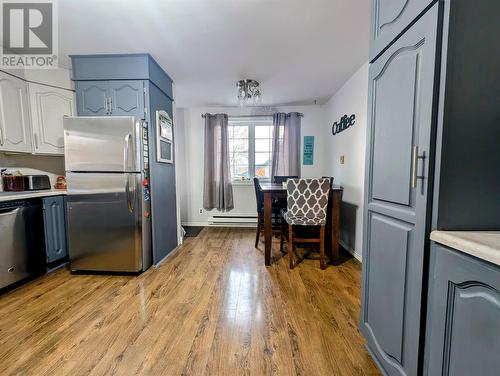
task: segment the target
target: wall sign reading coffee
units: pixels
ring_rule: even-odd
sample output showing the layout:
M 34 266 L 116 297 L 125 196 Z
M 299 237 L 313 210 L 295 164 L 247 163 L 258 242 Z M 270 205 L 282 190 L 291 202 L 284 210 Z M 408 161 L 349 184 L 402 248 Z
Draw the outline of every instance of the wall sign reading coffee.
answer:
M 335 135 L 345 130 L 351 126 L 355 124 L 355 115 L 353 114 L 349 116 L 346 115 L 342 116 L 340 120 L 339 121 L 335 121 L 332 126 L 332 135 Z

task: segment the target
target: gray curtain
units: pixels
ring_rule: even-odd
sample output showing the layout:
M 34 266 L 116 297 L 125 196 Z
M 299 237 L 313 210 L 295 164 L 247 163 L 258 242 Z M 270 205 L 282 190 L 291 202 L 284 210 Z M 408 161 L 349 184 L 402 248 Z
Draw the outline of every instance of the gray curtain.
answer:
M 228 116 L 225 114 L 216 114 L 214 115 L 206 113 L 205 116 L 205 151 L 203 201 L 203 207 L 208 210 L 215 208 L 222 211 L 230 210 L 234 208 L 233 199 L 233 195 L 230 172 L 230 165 L 228 149 Z
M 288 176 L 293 175 L 300 176 L 300 150 L 301 138 L 300 133 L 301 121 L 301 114 L 294 112 L 289 114 L 281 113 L 275 113 L 273 117 L 274 132 L 273 135 L 272 162 L 271 177 L 273 180 L 275 176 Z

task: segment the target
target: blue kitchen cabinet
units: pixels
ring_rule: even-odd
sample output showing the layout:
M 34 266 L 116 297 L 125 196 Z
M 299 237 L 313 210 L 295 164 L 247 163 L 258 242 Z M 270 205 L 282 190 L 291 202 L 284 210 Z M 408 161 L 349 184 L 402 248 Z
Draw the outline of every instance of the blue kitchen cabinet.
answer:
M 65 198 L 62 196 L 53 196 L 43 198 L 43 208 L 45 231 L 46 253 L 47 259 L 47 263 L 52 263 L 61 260 L 68 256 L 66 232 L 65 207 Z
M 145 94 L 144 85 L 144 81 L 140 80 L 118 80 L 116 81 L 79 81 L 76 83 L 77 105 L 77 111 L 79 116 L 135 116 L 139 118 L 144 118 L 145 114 L 144 100 Z
M 500 367 L 500 267 L 444 246 L 434 243 L 431 248 L 431 259 L 430 264 L 426 346 L 426 374 L 430 376 L 443 375 L 465 376 L 470 375 L 498 375 Z
M 140 80 L 128 80 L 124 81 L 109 81 L 110 114 L 113 116 L 134 116 L 144 118 L 145 114 L 144 98 L 145 94 L 144 86 L 144 82 Z
M 153 246 L 152 257 L 155 265 L 165 258 L 178 245 L 177 230 L 175 173 L 175 164 L 158 162 L 156 152 L 156 137 L 157 133 L 156 112 L 160 110 L 165 111 L 171 116 L 173 111 L 173 87 L 171 78 L 167 74 L 149 54 L 110 54 L 88 55 L 72 55 L 73 77 L 75 83 L 78 106 L 77 110 L 79 116 L 134 116 L 145 120 L 148 124 L 151 197 L 152 241 Z
M 429 11 L 371 65 L 369 70 L 370 120 L 367 154 L 366 175 L 363 265 L 363 290 L 362 299 L 361 330 L 374 357 L 388 375 L 417 375 L 422 290 L 425 257 L 424 250 L 426 239 L 426 219 L 429 191 L 425 181 L 421 179 L 412 184 L 411 177 L 415 169 L 412 164 L 418 150 L 420 155 L 428 155 L 431 147 L 431 125 L 433 102 L 435 56 L 438 20 L 438 10 L 437 6 Z M 421 166 L 419 174 L 429 176 L 428 166 Z
M 78 116 L 104 116 L 108 114 L 108 83 L 105 81 L 76 82 L 77 110 Z
M 370 60 L 373 60 L 393 41 L 428 7 L 437 0 L 372 0 L 371 22 L 370 35 Z
M 429 236 L 431 230 L 473 231 L 500 230 L 498 188 L 500 184 L 498 142 L 500 135 L 498 124 L 498 62 L 490 56 L 498 45 L 500 5 L 498 0 L 469 1 L 465 0 L 373 0 L 369 85 L 363 237 L 363 288 L 360 326 L 370 352 L 383 374 L 394 376 L 415 376 L 424 374 L 424 334 L 432 320 L 432 335 L 429 365 L 430 375 L 476 375 L 498 374 L 498 363 L 489 356 L 500 351 L 487 332 L 488 328 L 498 331 L 498 322 L 493 322 L 492 315 L 498 315 L 498 285 L 484 279 L 480 286 L 473 283 L 486 277 L 478 272 L 453 274 L 453 266 L 437 266 L 449 276 L 436 272 L 436 279 L 428 284 L 430 243 Z M 424 316 L 428 285 L 434 285 L 437 298 L 433 298 L 433 315 L 428 322 Z M 498 273 L 488 272 L 484 272 L 498 278 Z M 478 322 L 467 317 L 479 316 Z M 436 259 L 445 259 L 443 252 Z M 457 261 L 456 265 L 472 263 Z

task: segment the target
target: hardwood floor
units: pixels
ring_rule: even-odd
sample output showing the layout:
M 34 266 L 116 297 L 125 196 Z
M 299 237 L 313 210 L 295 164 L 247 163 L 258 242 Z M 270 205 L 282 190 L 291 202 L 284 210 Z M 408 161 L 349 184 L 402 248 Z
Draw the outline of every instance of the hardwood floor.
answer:
M 138 277 L 87 275 L 72 275 L 66 270 L 59 270 L 0 297 L 0 375 L 217 375 L 374 375 L 379 373 L 364 347 L 364 342 L 358 330 L 361 270 L 359 263 L 353 259 L 321 271 L 317 260 L 306 260 L 293 270 L 288 270 L 287 255 L 283 258 L 278 250 L 278 243 L 273 243 L 273 265 L 264 267 L 263 242 L 258 249 L 253 248 L 255 230 L 206 228 L 195 238 L 188 238 L 179 251 L 158 268 L 152 268 Z

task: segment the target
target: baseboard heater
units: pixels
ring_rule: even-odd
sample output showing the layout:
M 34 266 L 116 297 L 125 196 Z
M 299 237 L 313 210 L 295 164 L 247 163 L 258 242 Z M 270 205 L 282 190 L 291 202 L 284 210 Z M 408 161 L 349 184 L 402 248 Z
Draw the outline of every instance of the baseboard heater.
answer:
M 243 227 L 255 227 L 257 220 L 257 216 L 245 215 L 215 215 L 208 218 L 208 222 L 209 226 L 222 226 Z

